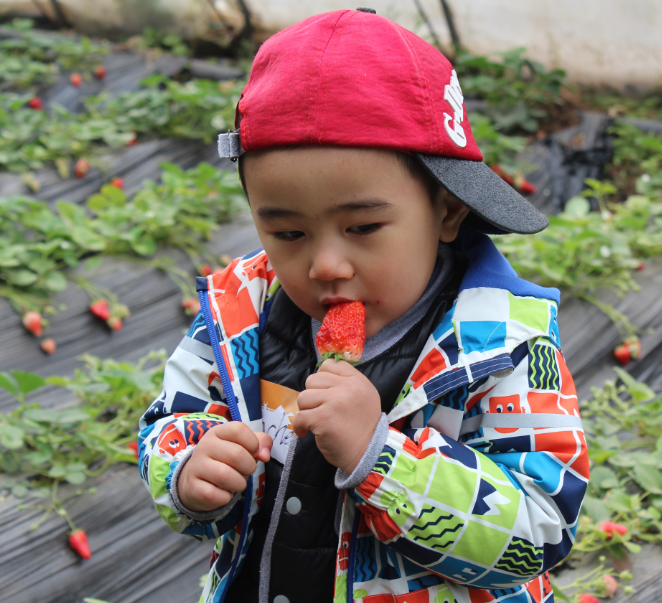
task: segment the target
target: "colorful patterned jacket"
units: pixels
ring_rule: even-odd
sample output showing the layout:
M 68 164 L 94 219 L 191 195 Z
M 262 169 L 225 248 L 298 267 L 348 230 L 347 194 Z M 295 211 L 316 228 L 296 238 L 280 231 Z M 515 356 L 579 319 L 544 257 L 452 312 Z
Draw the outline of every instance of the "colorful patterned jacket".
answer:
M 560 349 L 557 319 L 558 292 L 520 280 L 487 236 L 466 233 L 457 245 L 470 261 L 456 303 L 430 336 L 388 419 L 390 432 L 377 463 L 365 481 L 345 494 L 337 556 L 335 602 L 392 603 L 481 603 L 496 601 L 512 603 L 553 602 L 547 570 L 566 557 L 572 545 L 589 474 L 587 449 L 579 415 L 575 388 Z M 172 475 L 179 461 L 210 427 L 231 419 L 244 421 L 255 430 L 262 430 L 259 366 L 259 336 L 279 281 L 263 251 L 233 261 L 224 271 L 201 280 L 202 311 L 166 365 L 163 392 L 141 419 L 139 469 L 161 515 L 172 529 L 201 540 L 218 539 L 200 603 L 221 602 L 250 545 L 251 525 L 264 493 L 264 465 L 260 462 L 244 493 L 208 522 L 197 522 L 178 510 L 169 491 Z

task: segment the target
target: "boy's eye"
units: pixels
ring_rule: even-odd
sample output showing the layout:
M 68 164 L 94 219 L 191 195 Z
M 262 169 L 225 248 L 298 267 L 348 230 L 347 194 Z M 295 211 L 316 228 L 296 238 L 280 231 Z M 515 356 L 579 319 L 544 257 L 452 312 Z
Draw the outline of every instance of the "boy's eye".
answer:
M 369 234 L 378 230 L 383 226 L 377 222 L 372 224 L 365 224 L 361 225 L 353 226 L 347 229 L 349 233 L 362 235 Z
M 274 233 L 274 237 L 279 240 L 286 241 L 293 241 L 297 240 L 303 236 L 304 236 L 304 233 L 300 231 L 282 231 Z

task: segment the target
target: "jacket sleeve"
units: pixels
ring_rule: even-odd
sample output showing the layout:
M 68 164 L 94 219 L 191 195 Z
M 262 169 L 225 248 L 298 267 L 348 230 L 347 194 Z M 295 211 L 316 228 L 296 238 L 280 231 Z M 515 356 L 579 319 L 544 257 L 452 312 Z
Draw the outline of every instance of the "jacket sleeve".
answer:
M 513 353 L 514 372 L 504 378 L 490 377 L 446 395 L 429 406 L 446 405 L 464 408 L 463 427 L 459 441 L 430 426 L 400 430 L 390 428 L 379 459 L 366 479 L 349 493 L 362 511 L 367 525 L 377 538 L 413 562 L 449 580 L 475 588 L 508 588 L 523 584 L 545 572 L 566 557 L 573 544 L 579 512 L 588 482 L 588 454 L 580 419 L 575 388 L 561 352 L 549 340 L 542 338 L 525 343 Z
M 217 538 L 241 522 L 243 494 L 237 496 L 226 505 L 208 513 L 197 513 L 184 507 L 177 494 L 176 480 L 183 465 L 202 436 L 210 429 L 229 420 L 231 416 L 224 395 L 202 313 L 200 313 L 166 364 L 162 394 L 150 406 L 140 420 L 139 447 L 139 466 L 140 474 L 153 499 L 158 512 L 172 529 L 200 540 Z

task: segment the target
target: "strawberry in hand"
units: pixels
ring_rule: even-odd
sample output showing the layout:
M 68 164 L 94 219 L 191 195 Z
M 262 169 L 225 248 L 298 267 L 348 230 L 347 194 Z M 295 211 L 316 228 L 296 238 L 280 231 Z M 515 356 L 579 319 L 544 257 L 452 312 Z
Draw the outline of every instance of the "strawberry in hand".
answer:
M 316 338 L 316 346 L 319 354 L 325 359 L 345 360 L 351 364 L 359 363 L 365 342 L 365 308 L 362 302 L 355 301 L 336 304 L 330 307 L 325 316 L 324 320 Z
M 352 365 L 358 363 L 361 357 L 365 340 L 365 309 L 362 302 L 347 302 L 334 305 L 328 310 L 316 339 L 316 346 L 320 355 L 325 358 L 317 372 L 310 375 L 305 382 L 306 389 L 299 394 L 297 402 L 299 410 L 294 419 L 293 430 L 298 437 L 304 437 L 309 430 L 314 434 L 317 446 L 328 462 L 350 474 L 358 464 L 368 446 L 381 415 L 381 401 L 379 393 L 369 379 Z

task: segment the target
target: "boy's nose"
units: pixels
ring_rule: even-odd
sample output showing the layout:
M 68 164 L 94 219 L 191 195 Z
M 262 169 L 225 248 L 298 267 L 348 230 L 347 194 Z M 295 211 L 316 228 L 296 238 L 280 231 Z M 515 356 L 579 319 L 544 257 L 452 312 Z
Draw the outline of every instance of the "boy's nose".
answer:
M 310 269 L 309 274 L 310 280 L 316 280 L 329 281 L 339 279 L 350 279 L 354 276 L 354 271 L 350 262 L 340 254 L 331 250 L 324 250 L 315 254 Z

